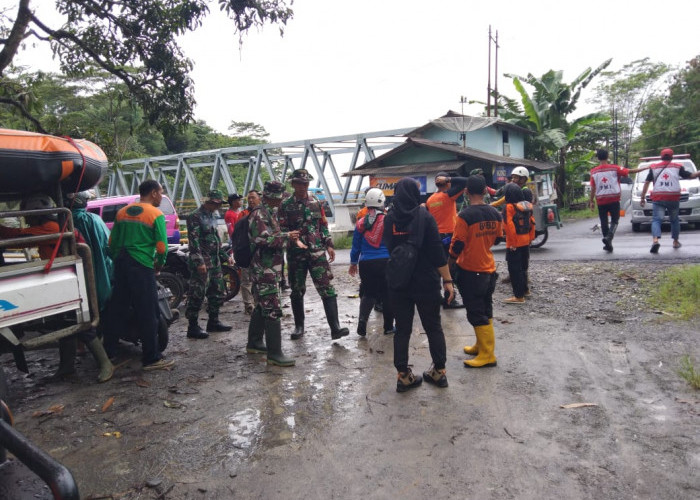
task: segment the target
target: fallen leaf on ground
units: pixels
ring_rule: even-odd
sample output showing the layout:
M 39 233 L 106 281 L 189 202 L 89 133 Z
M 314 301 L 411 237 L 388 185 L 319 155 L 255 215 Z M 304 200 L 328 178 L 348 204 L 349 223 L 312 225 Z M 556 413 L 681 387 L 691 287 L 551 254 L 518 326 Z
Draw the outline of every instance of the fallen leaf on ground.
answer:
M 174 409 L 181 408 L 182 406 L 182 404 L 177 402 L 172 402 L 165 400 L 164 401 L 164 405 L 165 407 Z
M 48 410 L 38 410 L 34 412 L 32 416 L 34 418 L 48 415 L 59 414 L 64 410 L 65 406 L 61 404 L 51 405 Z
M 101 411 L 104 413 L 105 412 L 111 407 L 115 399 L 115 397 L 113 396 L 106 401 L 102 407 Z
M 117 431 L 113 431 L 115 432 L 109 432 L 103 433 L 103 436 L 106 437 L 113 437 L 118 439 L 122 436 L 121 432 Z
M 152 385 L 148 382 L 142 379 L 136 379 L 135 382 L 139 387 L 145 387 L 143 388 L 149 387 Z
M 568 404 L 560 405 L 560 408 L 567 409 L 578 408 L 585 407 L 598 406 L 598 404 L 596 403 L 572 403 Z

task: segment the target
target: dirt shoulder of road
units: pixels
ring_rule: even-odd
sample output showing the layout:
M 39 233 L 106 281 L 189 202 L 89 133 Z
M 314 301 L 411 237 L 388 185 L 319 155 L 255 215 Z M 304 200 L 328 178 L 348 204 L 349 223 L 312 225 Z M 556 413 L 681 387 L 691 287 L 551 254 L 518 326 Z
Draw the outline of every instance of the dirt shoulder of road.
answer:
M 171 372 L 142 373 L 138 348 L 123 346 L 124 362 L 111 382 L 95 384 L 96 366 L 89 356 L 80 359 L 76 378 L 55 383 L 45 379 L 57 366 L 56 351 L 30 353 L 31 377 L 18 373 L 8 358 L 2 360 L 10 379 L 17 428 L 70 468 L 78 481 L 82 498 L 162 499 L 277 498 L 700 498 L 700 394 L 676 374 L 681 356 L 688 355 L 700 361 L 697 321 L 682 322 L 649 307 L 647 293 L 660 271 L 679 262 L 619 261 L 613 262 L 535 262 L 530 271 L 533 295 L 525 306 L 507 306 L 500 301 L 511 295 L 510 286 L 500 281 L 494 298 L 497 367 L 477 370 L 464 369 L 462 347 L 475 339 L 462 309 L 442 313 L 448 348 L 448 389 L 426 385 L 404 394 L 396 394 L 391 337 L 382 334 L 379 314 L 373 313 L 366 340 L 355 335 L 358 281 L 346 274 L 346 266 L 334 266 L 342 321 L 351 328 L 351 336 L 332 343 L 320 301 L 310 282 L 306 293 L 307 333 L 299 342 L 284 338 L 285 352 L 297 358 L 296 368 L 267 367 L 262 357 L 244 354 L 248 319 L 238 296 L 225 307 L 221 318 L 235 326 L 230 334 L 214 334 L 208 341 L 187 341 L 184 319 L 173 325 L 167 355 L 177 363 Z M 427 342 L 416 318 L 410 353 L 415 372 L 426 370 L 431 362 Z M 283 325 L 287 334 L 294 325 L 287 305 Z

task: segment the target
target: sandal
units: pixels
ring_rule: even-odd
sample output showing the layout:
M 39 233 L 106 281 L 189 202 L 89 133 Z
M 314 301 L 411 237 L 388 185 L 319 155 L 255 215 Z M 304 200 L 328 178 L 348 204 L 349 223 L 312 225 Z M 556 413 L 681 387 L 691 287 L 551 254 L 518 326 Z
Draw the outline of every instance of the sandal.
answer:
M 674 240 L 673 244 L 673 248 L 676 249 L 680 248 L 682 246 L 679 240 Z

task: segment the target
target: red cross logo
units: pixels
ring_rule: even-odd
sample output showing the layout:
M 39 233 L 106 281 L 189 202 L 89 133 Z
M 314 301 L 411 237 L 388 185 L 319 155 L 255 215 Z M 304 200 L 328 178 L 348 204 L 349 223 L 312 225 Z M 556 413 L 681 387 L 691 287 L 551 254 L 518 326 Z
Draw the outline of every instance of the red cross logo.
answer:
M 604 178 L 603 176 L 602 181 L 604 184 L 608 182 L 608 180 L 605 176 Z
M 664 173 L 662 177 L 665 179 L 663 180 L 667 180 L 669 177 L 670 176 L 666 173 Z

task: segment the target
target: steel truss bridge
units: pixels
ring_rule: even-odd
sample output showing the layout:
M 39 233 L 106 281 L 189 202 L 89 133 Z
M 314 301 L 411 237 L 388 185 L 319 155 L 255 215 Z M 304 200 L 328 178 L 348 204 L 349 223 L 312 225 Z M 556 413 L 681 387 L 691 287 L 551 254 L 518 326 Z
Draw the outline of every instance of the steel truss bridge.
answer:
M 264 179 L 275 179 L 283 182 L 294 169 L 307 168 L 312 174 L 317 188 L 321 187 L 334 215 L 335 204 L 357 201 L 361 191 L 363 176 L 356 176 L 354 189 L 351 185 L 352 178 L 348 177 L 341 181 L 341 174 L 374 159 L 378 151 L 392 149 L 403 142 L 403 136 L 417 127 L 406 128 L 340 136 L 201 151 L 123 161 L 108 174 L 106 196 L 138 194 L 138 185 L 145 179 L 152 178 L 159 181 L 167 194 L 179 209 L 188 206 L 194 208 L 200 204 L 206 191 L 220 187 L 222 181 L 228 194 L 236 193 L 244 195 L 251 189 L 262 189 Z M 234 177 L 246 179 L 241 187 L 235 182 Z

